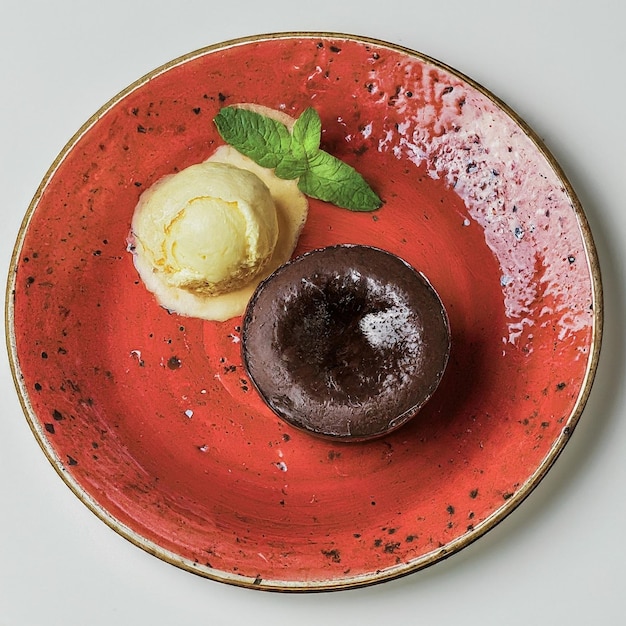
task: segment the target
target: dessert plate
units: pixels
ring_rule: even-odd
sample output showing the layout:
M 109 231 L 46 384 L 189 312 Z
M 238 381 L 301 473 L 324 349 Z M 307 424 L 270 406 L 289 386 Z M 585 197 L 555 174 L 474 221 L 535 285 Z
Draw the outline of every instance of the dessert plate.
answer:
M 7 293 L 7 341 L 18 394 L 35 437 L 61 478 L 96 515 L 127 539 L 161 559 L 208 578 L 257 589 L 305 591 L 346 588 L 385 581 L 435 563 L 473 542 L 513 511 L 541 480 L 566 444 L 581 415 L 596 370 L 602 329 L 601 286 L 596 252 L 582 208 L 563 172 L 537 136 L 504 104 L 472 80 L 426 56 L 385 42 L 342 34 L 283 33 L 230 41 L 186 55 L 144 76 L 105 105 L 73 137 L 50 168 L 27 211 L 14 251 Z M 160 308 L 138 277 L 126 245 L 130 222 L 139 194 L 162 176 L 206 159 L 223 143 L 212 121 L 221 106 L 249 101 L 297 115 L 313 105 L 323 119 L 322 147 L 356 167 L 385 202 L 375 213 L 354 213 L 313 199 L 296 253 L 338 243 L 371 244 L 397 254 L 427 276 L 446 305 L 453 339 L 448 367 L 437 392 L 413 422 L 382 439 L 354 445 L 318 439 L 283 424 L 258 398 L 241 366 L 239 317 L 220 324 L 179 316 Z

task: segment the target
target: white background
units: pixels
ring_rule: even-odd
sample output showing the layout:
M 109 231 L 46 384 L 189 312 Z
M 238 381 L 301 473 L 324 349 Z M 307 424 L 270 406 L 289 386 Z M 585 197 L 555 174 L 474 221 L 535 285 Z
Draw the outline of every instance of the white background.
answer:
M 395 0 L 354 2 L 333 0 L 180 1 L 166 2 L 132 0 L 58 1 L 0 1 L 0 259 L 4 277 L 23 215 L 44 173 L 69 138 L 99 107 L 134 80 L 174 57 L 230 38 L 287 30 L 338 31 L 383 39 L 426 53 L 469 75 L 507 102 L 540 134 L 563 167 L 585 207 L 599 251 L 605 291 L 606 327 L 600 365 L 590 401 L 572 440 L 544 481 L 519 509 L 479 541 L 440 564 L 397 581 L 359 590 L 321 594 L 285 595 L 246 590 L 199 578 L 148 555 L 111 531 L 72 494 L 48 463 L 31 433 L 19 405 L 4 352 L 0 357 L 0 626 L 155 625 L 197 623 L 219 625 L 352 624 L 557 625 L 626 624 L 624 584 L 626 509 L 625 274 L 626 220 L 624 181 L 626 174 L 625 2 L 615 1 Z

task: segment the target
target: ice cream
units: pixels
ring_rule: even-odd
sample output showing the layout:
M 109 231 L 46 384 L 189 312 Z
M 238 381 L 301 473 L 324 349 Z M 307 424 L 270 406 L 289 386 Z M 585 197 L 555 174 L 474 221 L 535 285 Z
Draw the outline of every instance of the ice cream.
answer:
M 136 243 L 168 286 L 203 295 L 213 296 L 241 288 L 259 273 L 270 259 L 278 238 L 278 223 L 275 205 L 268 188 L 257 176 L 248 171 L 227 164 L 206 162 L 195 165 L 160 180 L 143 194 L 136 209 L 132 225 Z
M 166 308 L 182 315 L 220 321 L 242 314 L 256 285 L 291 256 L 306 218 L 309 203 L 294 182 L 277 178 L 271 170 L 261 167 L 229 146 L 221 146 L 208 160 L 162 178 L 141 195 L 132 219 L 130 242 L 136 268 L 148 290 L 154 293 L 159 303 Z

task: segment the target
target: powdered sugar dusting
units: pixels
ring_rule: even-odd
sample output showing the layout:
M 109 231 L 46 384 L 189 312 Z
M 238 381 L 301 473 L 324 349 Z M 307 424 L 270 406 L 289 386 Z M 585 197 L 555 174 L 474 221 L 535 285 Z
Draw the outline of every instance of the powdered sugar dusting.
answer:
M 371 292 L 384 291 L 382 295 L 384 300 L 391 303 L 390 307 L 380 311 L 368 313 L 359 320 L 359 328 L 370 345 L 376 349 L 392 349 L 400 345 L 404 347 L 405 351 L 413 356 L 419 353 L 422 336 L 422 329 L 407 303 L 398 293 L 384 285 L 377 283 L 372 279 L 368 279 L 368 288 Z

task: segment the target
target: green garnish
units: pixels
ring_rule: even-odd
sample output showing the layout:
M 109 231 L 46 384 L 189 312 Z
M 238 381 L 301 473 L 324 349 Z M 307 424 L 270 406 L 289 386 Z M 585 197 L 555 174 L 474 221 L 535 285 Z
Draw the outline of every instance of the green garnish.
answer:
M 263 167 L 274 169 L 277 177 L 284 179 L 298 179 L 298 188 L 308 196 L 332 203 L 340 207 L 356 211 L 373 211 L 382 205 L 380 198 L 354 168 L 320 148 L 321 134 L 321 121 L 318 113 L 311 107 L 307 108 L 295 122 L 292 132 L 283 124 L 271 118 L 247 109 L 230 106 L 221 109 L 214 121 L 222 138 L 237 150 Z

